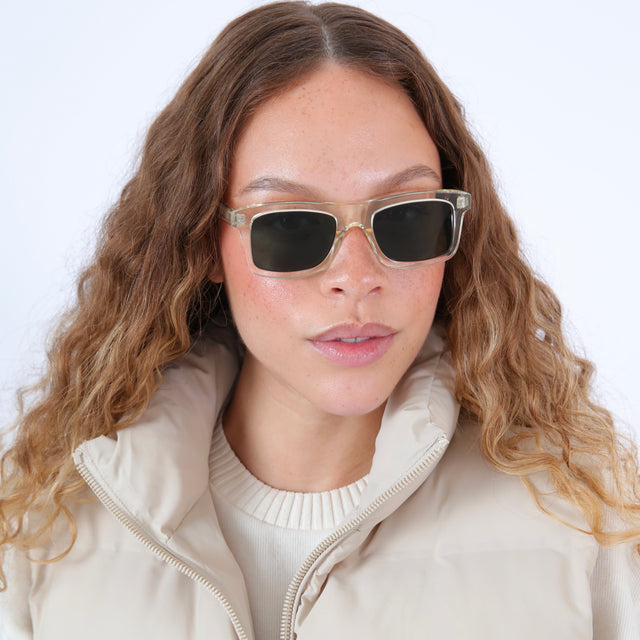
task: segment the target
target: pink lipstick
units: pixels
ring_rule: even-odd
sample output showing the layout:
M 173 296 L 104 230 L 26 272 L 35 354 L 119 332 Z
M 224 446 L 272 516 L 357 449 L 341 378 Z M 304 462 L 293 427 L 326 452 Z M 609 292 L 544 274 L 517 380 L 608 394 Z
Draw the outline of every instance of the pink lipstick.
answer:
M 370 323 L 361 326 L 350 324 L 336 326 L 316 336 L 310 340 L 313 347 L 326 358 L 333 362 L 342 366 L 351 367 L 365 366 L 374 363 L 384 355 L 392 343 L 395 333 L 392 329 L 384 325 Z

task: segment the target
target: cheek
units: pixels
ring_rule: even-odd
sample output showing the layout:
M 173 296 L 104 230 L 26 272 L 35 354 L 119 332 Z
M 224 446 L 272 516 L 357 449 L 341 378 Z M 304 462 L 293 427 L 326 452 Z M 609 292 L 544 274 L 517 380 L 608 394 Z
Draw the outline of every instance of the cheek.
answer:
M 222 263 L 224 285 L 234 318 L 239 330 L 255 322 L 273 322 L 295 308 L 295 296 L 288 280 L 260 277 L 252 272 L 244 252 L 239 231 L 225 224 L 220 231 L 220 252 Z
M 426 318 L 430 320 L 435 312 L 441 291 L 445 267 L 445 263 L 438 264 L 422 268 L 397 271 L 398 277 L 393 285 L 401 301 L 397 304 L 402 304 L 407 310 L 423 319 Z
M 227 292 L 236 324 L 239 328 L 248 323 L 260 322 L 273 324 L 291 316 L 295 313 L 296 306 L 295 301 L 285 291 L 278 281 L 273 281 L 250 273 L 245 277 L 227 279 Z

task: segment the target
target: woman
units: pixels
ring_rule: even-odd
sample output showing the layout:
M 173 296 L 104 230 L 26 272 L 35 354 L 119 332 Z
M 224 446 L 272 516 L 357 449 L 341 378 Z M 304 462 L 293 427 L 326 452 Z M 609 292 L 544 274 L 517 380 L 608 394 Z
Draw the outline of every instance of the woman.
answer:
M 489 638 L 637 638 L 640 516 L 635 452 L 616 435 L 609 414 L 589 399 L 590 366 L 564 345 L 557 300 L 523 263 L 512 224 L 496 196 L 486 160 L 466 129 L 460 107 L 413 44 L 392 26 L 353 6 L 283 2 L 258 8 L 228 25 L 149 131 L 140 167 L 106 221 L 97 255 L 80 282 L 78 302 L 57 334 L 40 400 L 21 417 L 15 444 L 4 454 L 1 505 L 6 582 L 3 621 L 9 638 L 153 637 L 290 638 L 416 637 Z

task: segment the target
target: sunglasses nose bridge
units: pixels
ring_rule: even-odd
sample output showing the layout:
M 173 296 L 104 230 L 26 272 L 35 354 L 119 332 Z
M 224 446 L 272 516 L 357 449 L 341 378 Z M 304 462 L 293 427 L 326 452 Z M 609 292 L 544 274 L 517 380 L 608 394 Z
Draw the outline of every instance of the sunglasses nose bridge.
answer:
M 368 202 L 354 202 L 337 205 L 339 211 L 338 218 L 343 231 L 347 230 L 354 226 L 359 226 L 364 229 L 365 217 L 368 205 Z
M 343 225 L 339 233 L 338 246 L 344 239 L 347 233 L 353 229 L 359 228 L 363 231 L 374 254 L 379 257 L 378 249 L 374 238 L 373 229 L 365 225 L 370 222 L 368 217 L 371 201 L 365 201 L 363 202 L 358 202 L 342 205 L 342 221 Z
M 336 236 L 333 248 L 332 254 L 335 255 L 339 249 L 348 232 L 354 229 L 361 229 L 365 235 L 374 255 L 378 256 L 378 251 L 375 242 L 373 238 L 372 229 L 366 227 L 362 221 L 351 221 L 340 229 L 339 233 Z

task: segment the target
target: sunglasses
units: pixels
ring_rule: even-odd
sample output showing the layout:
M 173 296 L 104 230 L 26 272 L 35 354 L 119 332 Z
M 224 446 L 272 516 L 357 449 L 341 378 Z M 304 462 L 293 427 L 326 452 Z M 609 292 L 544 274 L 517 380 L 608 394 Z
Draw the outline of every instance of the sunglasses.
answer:
M 458 248 L 464 213 L 471 208 L 471 195 L 463 191 L 440 189 L 395 195 L 358 203 L 304 202 L 278 202 L 248 205 L 234 210 L 222 205 L 221 217 L 233 227 L 239 228 L 246 256 L 250 257 L 254 272 L 261 276 L 290 278 L 306 276 L 326 269 L 345 235 L 351 228 L 362 228 L 374 252 L 383 265 L 395 268 L 411 268 L 429 265 L 452 258 Z

